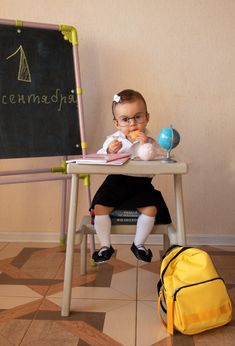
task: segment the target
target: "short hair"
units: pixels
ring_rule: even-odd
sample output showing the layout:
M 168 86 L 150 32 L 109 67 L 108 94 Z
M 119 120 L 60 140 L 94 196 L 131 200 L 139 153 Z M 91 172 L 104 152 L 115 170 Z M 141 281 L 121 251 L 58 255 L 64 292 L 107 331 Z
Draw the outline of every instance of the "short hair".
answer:
M 138 99 L 142 100 L 146 109 L 146 113 L 147 111 L 147 105 L 145 100 L 141 93 L 138 92 L 134 90 L 130 89 L 126 89 L 116 94 L 116 95 L 120 97 L 120 100 L 118 102 L 114 100 L 113 99 L 112 106 L 112 113 L 115 119 L 115 116 L 114 111 L 117 104 L 122 103 L 128 102 L 132 102 Z

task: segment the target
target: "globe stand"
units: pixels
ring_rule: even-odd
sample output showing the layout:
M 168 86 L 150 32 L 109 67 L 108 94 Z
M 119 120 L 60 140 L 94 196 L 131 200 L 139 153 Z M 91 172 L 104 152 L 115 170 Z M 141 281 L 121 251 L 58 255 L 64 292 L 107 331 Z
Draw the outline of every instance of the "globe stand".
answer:
M 166 158 L 160 160 L 161 163 L 173 163 L 177 162 L 177 161 L 173 159 L 170 155 L 172 149 L 168 150 L 166 152 Z

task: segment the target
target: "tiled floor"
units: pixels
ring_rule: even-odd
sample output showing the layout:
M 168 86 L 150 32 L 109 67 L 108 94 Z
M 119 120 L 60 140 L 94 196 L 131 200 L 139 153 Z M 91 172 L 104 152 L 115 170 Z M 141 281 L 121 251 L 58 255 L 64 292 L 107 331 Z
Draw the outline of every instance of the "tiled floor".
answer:
M 107 263 L 96 267 L 89 266 L 89 273 L 85 276 L 79 277 L 79 250 L 76 248 L 75 257 L 71 312 L 70 318 L 61 318 L 60 311 L 63 283 L 64 249 L 54 244 L 22 243 L 0 243 L 0 345 L 6 346 L 11 345 L 50 345 L 82 346 L 86 345 L 103 346 L 123 345 L 128 346 L 194 346 L 222 346 L 235 345 L 235 318 L 226 326 L 193 336 L 187 336 L 176 333 L 173 337 L 169 336 L 159 320 L 156 311 L 156 286 L 160 266 L 159 255 L 160 247 L 151 246 L 154 256 L 152 263 L 148 264 L 137 262 L 130 251 L 128 245 L 116 245 L 116 256 Z M 207 247 L 220 274 L 225 280 L 234 306 L 235 298 L 235 247 L 226 248 L 212 247 Z

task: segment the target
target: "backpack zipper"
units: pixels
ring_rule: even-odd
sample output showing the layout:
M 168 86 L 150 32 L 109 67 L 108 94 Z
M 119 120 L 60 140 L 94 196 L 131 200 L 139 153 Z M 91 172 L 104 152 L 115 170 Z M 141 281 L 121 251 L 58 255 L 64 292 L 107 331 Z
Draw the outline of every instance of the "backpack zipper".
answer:
M 189 287 L 198 285 L 213 281 L 218 280 L 222 280 L 224 282 L 223 278 L 219 277 L 215 277 L 217 278 L 214 278 L 207 280 L 199 282 L 196 283 L 183 286 L 182 286 L 175 290 L 173 297 L 173 300 L 176 301 L 176 296 L 179 291 L 184 288 L 188 288 Z

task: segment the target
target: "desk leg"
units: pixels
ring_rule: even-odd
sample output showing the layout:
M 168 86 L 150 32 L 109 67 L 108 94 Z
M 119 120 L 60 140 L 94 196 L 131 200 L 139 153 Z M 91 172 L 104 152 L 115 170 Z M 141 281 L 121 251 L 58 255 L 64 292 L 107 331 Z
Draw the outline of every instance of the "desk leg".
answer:
M 64 285 L 63 296 L 61 316 L 69 316 L 70 310 L 71 299 L 72 281 L 73 261 L 76 226 L 77 203 L 78 197 L 78 175 L 73 173 L 72 177 L 71 186 L 70 203 L 69 214 L 68 227 L 67 238 L 66 255 L 65 259 L 64 280 Z
M 183 202 L 182 183 L 182 178 L 181 174 L 175 174 L 174 177 L 175 198 L 176 212 L 176 224 L 177 236 L 178 244 L 181 245 L 185 245 L 186 243 L 185 228 L 184 211 Z

